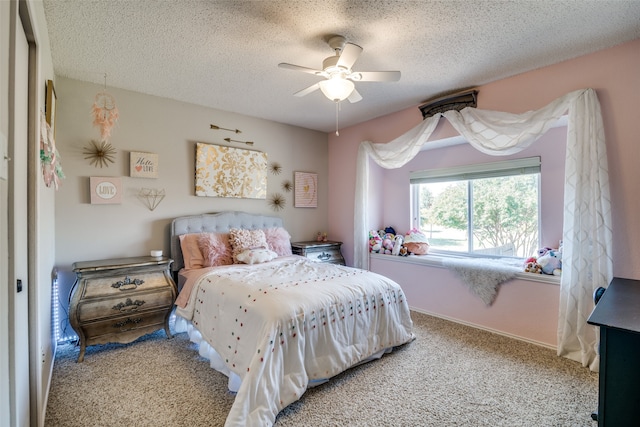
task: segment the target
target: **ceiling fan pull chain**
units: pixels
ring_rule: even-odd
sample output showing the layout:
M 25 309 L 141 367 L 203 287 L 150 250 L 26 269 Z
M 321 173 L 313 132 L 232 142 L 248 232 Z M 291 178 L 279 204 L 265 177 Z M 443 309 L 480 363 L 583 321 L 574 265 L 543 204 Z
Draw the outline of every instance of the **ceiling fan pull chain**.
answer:
M 336 101 L 336 136 L 339 136 L 339 130 L 338 132 L 339 125 L 338 116 L 339 118 L 340 101 Z

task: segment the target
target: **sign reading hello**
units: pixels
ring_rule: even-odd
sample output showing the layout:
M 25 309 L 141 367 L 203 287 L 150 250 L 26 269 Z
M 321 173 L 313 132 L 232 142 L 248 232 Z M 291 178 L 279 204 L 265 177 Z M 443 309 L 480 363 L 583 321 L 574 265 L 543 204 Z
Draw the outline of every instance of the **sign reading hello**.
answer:
M 158 154 L 153 153 L 135 152 L 130 152 L 130 176 L 137 178 L 158 178 Z

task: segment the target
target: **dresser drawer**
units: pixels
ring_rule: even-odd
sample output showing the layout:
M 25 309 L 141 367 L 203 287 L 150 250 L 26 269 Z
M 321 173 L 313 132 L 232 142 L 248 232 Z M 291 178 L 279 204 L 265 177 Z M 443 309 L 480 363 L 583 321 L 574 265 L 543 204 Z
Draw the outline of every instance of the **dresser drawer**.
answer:
M 82 301 L 78 305 L 77 313 L 79 321 L 87 321 L 110 317 L 128 315 L 133 315 L 138 312 L 144 312 L 160 308 L 171 308 L 173 301 L 173 290 L 165 282 L 165 289 L 154 292 L 137 292 L 129 296 L 123 295 L 117 295 L 117 298 L 96 298 Z
M 126 343 L 134 340 L 144 334 L 146 330 L 156 330 L 164 327 L 165 318 L 168 314 L 166 309 L 157 311 L 142 313 L 132 313 L 131 315 L 99 321 L 84 323 L 82 328 L 86 336 L 89 337 L 87 345 L 98 343 L 115 342 Z M 127 339 L 127 332 L 131 338 Z
M 315 248 L 311 249 L 307 249 L 306 253 L 303 256 L 314 261 L 321 262 L 326 262 L 330 263 L 334 262 L 343 261 L 343 258 L 339 249 L 337 248 L 324 248 L 316 250 Z
M 94 277 L 82 279 L 86 281 L 82 298 L 106 297 L 117 296 L 125 296 L 129 293 L 154 289 L 168 286 L 167 280 L 162 272 L 142 273 L 137 273 L 133 272 L 129 274 L 115 275 L 104 277 Z
M 304 242 L 293 242 L 291 245 L 293 254 L 305 257 L 316 262 L 332 263 L 335 264 L 345 265 L 345 261 L 341 253 L 340 247 L 342 243 L 335 241 L 326 241 L 324 242 L 310 241 Z

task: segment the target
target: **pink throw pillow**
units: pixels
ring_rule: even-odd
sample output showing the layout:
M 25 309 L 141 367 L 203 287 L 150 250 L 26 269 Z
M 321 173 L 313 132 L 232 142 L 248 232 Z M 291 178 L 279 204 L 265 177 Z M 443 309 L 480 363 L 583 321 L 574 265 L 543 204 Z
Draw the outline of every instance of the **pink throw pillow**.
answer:
M 185 271 L 187 270 L 203 268 L 204 264 L 204 258 L 199 246 L 198 241 L 200 234 L 198 233 L 188 234 L 180 235 L 179 237 L 183 258 Z
M 199 238 L 199 246 L 204 259 L 203 263 L 204 267 L 212 267 L 233 264 L 233 261 L 231 247 L 229 243 L 229 234 L 225 233 L 202 233 Z
M 287 230 L 281 227 L 273 227 L 275 228 L 264 229 L 264 231 L 268 249 L 278 254 L 278 256 L 283 256 L 292 255 L 291 243 L 290 242 L 291 237 Z

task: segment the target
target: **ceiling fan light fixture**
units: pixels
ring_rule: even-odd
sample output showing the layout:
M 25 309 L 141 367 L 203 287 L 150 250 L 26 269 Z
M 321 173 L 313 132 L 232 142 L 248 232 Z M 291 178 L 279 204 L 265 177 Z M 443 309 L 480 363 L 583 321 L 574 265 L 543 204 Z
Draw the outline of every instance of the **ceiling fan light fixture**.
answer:
M 353 91 L 355 87 L 354 83 L 351 81 L 339 76 L 335 76 L 330 79 L 324 80 L 319 82 L 320 89 L 327 98 L 333 101 L 337 102 L 342 101 L 350 96 Z

